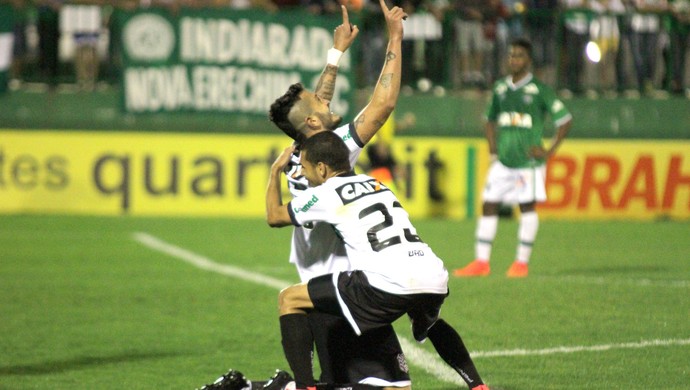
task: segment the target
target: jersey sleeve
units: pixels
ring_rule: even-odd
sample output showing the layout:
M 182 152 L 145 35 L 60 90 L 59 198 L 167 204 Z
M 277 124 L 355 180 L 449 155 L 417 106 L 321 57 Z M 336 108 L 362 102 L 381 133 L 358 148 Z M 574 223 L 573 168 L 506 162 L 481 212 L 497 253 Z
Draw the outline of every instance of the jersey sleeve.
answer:
M 298 196 L 292 199 L 288 205 L 288 212 L 294 226 L 302 226 L 310 222 L 329 222 L 334 206 L 329 206 L 332 202 L 325 187 L 323 185 L 311 188 L 304 191 Z
M 565 123 L 569 121 L 572 117 L 570 113 L 567 108 L 562 101 L 558 98 L 553 90 L 547 86 L 541 85 L 540 87 L 541 91 L 540 91 L 547 109 L 550 114 L 554 124 L 558 127 Z
M 334 130 L 337 135 L 341 137 L 350 152 L 350 165 L 354 171 L 355 165 L 363 149 L 364 144 L 357 134 L 353 123 L 349 123 Z

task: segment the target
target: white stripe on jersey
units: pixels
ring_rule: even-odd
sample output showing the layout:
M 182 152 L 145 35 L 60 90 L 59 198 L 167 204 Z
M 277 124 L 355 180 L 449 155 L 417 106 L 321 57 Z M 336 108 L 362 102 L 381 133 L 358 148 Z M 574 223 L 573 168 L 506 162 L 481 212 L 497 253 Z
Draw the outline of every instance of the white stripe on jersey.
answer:
M 349 175 L 330 178 L 320 186 L 308 189 L 290 202 L 289 206 L 295 222 L 301 225 L 311 222 L 325 222 L 333 225 L 344 242 L 352 269 L 363 270 L 372 286 L 394 294 L 429 293 L 447 293 L 448 274 L 442 262 L 433 252 L 417 235 L 407 213 L 391 191 L 375 179 L 366 175 Z

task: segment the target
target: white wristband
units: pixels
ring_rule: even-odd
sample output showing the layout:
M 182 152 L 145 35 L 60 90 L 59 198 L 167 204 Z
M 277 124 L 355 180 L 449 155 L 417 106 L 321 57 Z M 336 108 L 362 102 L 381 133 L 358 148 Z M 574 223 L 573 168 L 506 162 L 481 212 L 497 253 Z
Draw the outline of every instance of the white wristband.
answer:
M 337 49 L 333 48 L 332 48 L 328 50 L 327 55 L 327 64 L 338 66 L 339 61 L 341 57 L 343 54 L 343 52 Z

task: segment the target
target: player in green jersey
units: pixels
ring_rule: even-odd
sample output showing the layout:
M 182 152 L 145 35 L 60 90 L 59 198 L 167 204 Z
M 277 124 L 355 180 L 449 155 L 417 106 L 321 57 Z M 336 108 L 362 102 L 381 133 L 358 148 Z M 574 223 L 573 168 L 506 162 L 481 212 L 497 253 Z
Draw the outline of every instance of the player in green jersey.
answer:
M 465 267 L 455 270 L 453 274 L 458 277 L 487 276 L 490 272 L 489 261 L 493 242 L 497 232 L 499 207 L 503 204 L 520 204 L 519 241 L 516 258 L 507 273 L 508 277 L 525 277 L 528 273 L 528 263 L 538 228 L 538 217 L 535 204 L 546 200 L 545 182 L 546 160 L 556 151 L 571 127 L 572 117 L 562 101 L 558 99 L 553 90 L 535 78 L 530 71 L 531 61 L 531 43 L 524 39 L 517 39 L 511 43 L 508 56 L 509 75 L 495 83 L 491 99 L 486 112 L 486 135 L 492 160 L 483 194 L 483 211 L 476 230 L 475 259 Z M 545 148 L 542 144 L 545 120 L 550 117 L 557 129 L 549 148 Z

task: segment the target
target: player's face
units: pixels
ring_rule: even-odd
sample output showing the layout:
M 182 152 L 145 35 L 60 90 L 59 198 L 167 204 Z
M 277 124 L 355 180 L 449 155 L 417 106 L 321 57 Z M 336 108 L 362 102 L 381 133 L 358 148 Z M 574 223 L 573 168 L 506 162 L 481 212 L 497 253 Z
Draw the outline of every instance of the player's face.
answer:
M 324 183 L 321 176 L 317 165 L 313 164 L 306 159 L 306 152 L 302 151 L 300 156 L 301 166 L 302 175 L 306 178 L 310 186 L 314 187 Z
M 321 131 L 330 131 L 335 129 L 342 121 L 342 117 L 333 113 L 330 109 L 329 102 L 322 99 L 313 92 L 303 91 L 301 98 L 303 100 L 309 105 L 311 114 L 316 117 L 321 121 L 322 127 Z M 310 136 L 319 132 L 317 131 L 309 134 L 306 136 Z
M 526 50 L 522 47 L 518 46 L 511 46 L 509 50 L 508 57 L 508 65 L 511 75 L 521 75 L 527 72 L 530 63 L 530 59 L 528 54 Z

